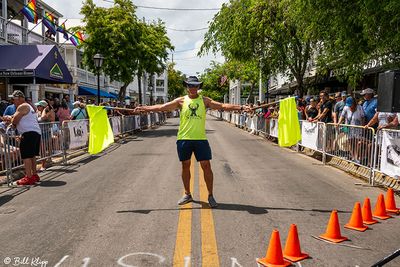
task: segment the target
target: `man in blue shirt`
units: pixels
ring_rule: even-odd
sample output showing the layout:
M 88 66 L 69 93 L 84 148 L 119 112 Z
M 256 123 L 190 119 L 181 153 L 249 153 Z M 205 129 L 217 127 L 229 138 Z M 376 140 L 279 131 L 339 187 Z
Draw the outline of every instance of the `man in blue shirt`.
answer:
M 11 116 L 15 114 L 16 112 L 16 108 L 15 104 L 14 104 L 7 106 L 7 107 L 4 112 L 3 115 L 4 116 L 9 115 L 7 116 Z
M 365 101 L 362 106 L 366 119 L 367 122 L 369 122 L 374 116 L 376 112 L 377 108 L 377 98 L 374 97 L 374 90 L 370 88 L 366 88 L 368 89 L 364 89 L 360 94 L 364 96 Z

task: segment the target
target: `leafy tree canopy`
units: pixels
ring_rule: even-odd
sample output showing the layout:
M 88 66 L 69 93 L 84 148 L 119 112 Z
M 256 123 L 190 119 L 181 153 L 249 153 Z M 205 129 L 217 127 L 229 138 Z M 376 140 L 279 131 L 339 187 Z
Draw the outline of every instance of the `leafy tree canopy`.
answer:
M 96 71 L 93 60 L 93 56 L 98 53 L 104 55 L 104 62 L 101 70 L 113 80 L 124 82 L 119 94 L 120 98 L 124 98 L 126 88 L 133 80 L 133 75 L 140 74 L 144 71 L 151 73 L 157 73 L 162 71 L 166 67 L 165 63 L 168 56 L 167 50 L 172 48 L 170 41 L 166 35 L 165 25 L 160 21 L 152 23 L 148 25 L 137 19 L 135 7 L 130 0 L 115 0 L 115 5 L 109 8 L 97 7 L 92 0 L 86 0 L 81 9 L 81 13 L 84 17 L 83 21 L 86 25 L 80 28 L 86 34 L 87 38 L 82 45 L 84 52 L 83 59 L 85 64 L 90 70 Z
M 180 71 L 176 70 L 175 69 L 175 63 L 169 63 L 167 68 L 168 72 L 168 92 L 169 100 L 172 100 L 185 94 L 185 88 L 183 84 L 184 79 L 185 81 L 185 76 Z
M 284 72 L 295 78 L 298 84 L 300 94 L 303 94 L 303 80 L 305 72 L 310 60 L 312 48 L 316 43 L 306 33 L 305 28 L 301 21 L 296 21 L 293 16 L 297 11 L 297 7 L 289 0 L 271 0 L 267 1 L 253 0 L 232 0 L 228 3 L 223 5 L 221 9 L 215 16 L 210 25 L 209 31 L 206 33 L 204 43 L 199 53 L 203 54 L 210 50 L 214 52 L 219 51 L 229 60 L 236 60 L 242 62 L 254 61 L 260 63 L 264 77 L 268 77 L 272 73 Z

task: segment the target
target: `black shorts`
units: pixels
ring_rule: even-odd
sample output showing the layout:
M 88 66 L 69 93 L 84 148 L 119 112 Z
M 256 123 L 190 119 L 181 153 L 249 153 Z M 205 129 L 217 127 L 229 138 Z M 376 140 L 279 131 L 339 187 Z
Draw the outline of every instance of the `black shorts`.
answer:
M 39 156 L 40 149 L 41 135 L 36 132 L 30 131 L 32 132 L 26 132 L 22 134 L 21 139 L 20 146 L 20 150 L 21 158 L 24 159 L 32 158 L 36 156 Z
M 190 160 L 193 152 L 195 156 L 195 157 L 197 161 L 211 160 L 212 159 L 212 155 L 210 146 L 207 140 L 177 140 L 177 149 L 179 160 L 182 161 Z

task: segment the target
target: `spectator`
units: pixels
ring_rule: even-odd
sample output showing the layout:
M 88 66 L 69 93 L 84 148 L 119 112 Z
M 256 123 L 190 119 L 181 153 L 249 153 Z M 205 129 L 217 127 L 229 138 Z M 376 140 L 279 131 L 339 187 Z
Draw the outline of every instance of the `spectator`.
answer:
M 374 97 L 374 90 L 370 88 L 366 88 L 368 89 L 364 89 L 361 93 L 364 97 L 365 102 L 363 104 L 363 110 L 365 114 L 366 120 L 367 121 L 369 122 L 374 116 L 376 112 L 377 106 L 377 98 Z
M 320 107 L 319 112 L 316 118 L 314 118 L 313 122 L 320 121 L 325 123 L 329 123 L 332 122 L 332 104 L 330 100 L 329 102 L 329 97 L 327 92 L 325 91 L 321 91 L 320 94 Z
M 39 122 L 54 122 L 55 120 L 55 114 L 53 108 L 47 101 L 43 100 L 39 101 L 40 102 L 35 103 L 35 105 L 37 108 L 38 118 Z
M 13 92 L 13 97 L 15 105 L 17 109 L 11 120 L 12 124 L 16 126 L 18 132 L 21 136 L 20 148 L 21 158 L 23 159 L 25 170 L 25 177 L 24 177 L 16 182 L 17 185 L 32 185 L 40 181 L 36 168 L 36 156 L 39 156 L 40 148 L 41 131 L 39 126 L 38 121 L 33 108 L 25 102 L 25 95 L 21 91 L 17 90 Z
M 300 120 L 304 120 L 305 116 L 304 114 L 305 108 L 304 104 L 301 98 L 297 100 L 297 107 L 298 119 Z
M 347 97 L 346 99 L 345 106 L 340 117 L 338 124 L 341 124 L 344 120 L 346 124 L 350 125 L 354 125 L 361 126 L 365 124 L 365 115 L 363 110 L 361 106 L 357 104 L 356 100 L 352 97 Z
M 69 110 L 72 111 L 74 107 L 73 106 L 72 101 L 71 103 L 70 96 L 68 95 L 64 95 L 64 99 L 67 104 Z
M 42 100 L 34 104 L 37 106 L 37 113 L 38 121 L 41 123 L 46 123 L 55 122 L 55 114 L 53 109 L 49 104 L 49 103 L 44 100 Z M 41 125 L 42 133 L 42 138 L 41 147 L 42 153 L 44 157 L 49 157 L 51 156 L 52 138 L 52 129 L 51 125 L 47 124 L 43 124 Z M 41 161 L 41 167 L 39 171 L 43 172 L 44 171 L 46 170 L 47 166 L 47 159 L 45 159 Z
M 365 116 L 364 112 L 362 108 L 356 101 L 353 97 L 346 98 L 345 106 L 340 117 L 338 124 L 341 124 L 344 120 L 346 124 L 351 125 L 361 126 L 365 124 Z M 366 144 L 363 140 L 363 133 L 362 129 L 358 128 L 352 128 L 348 129 L 346 128 L 342 128 L 347 131 L 350 144 L 350 153 L 353 161 L 360 164 L 363 159 L 361 159 L 362 152 L 362 147 Z
M 315 118 L 316 118 L 318 114 L 317 104 L 315 100 L 316 99 L 311 98 L 310 100 L 310 104 L 306 107 L 305 112 L 306 119 L 309 121 L 311 121 Z
M 85 105 L 82 103 L 78 101 L 76 101 L 72 104 L 74 105 L 74 109 L 72 110 L 70 119 L 72 120 L 76 120 L 85 119 L 87 118 L 87 114 L 85 109 Z
M 16 110 L 15 100 L 12 98 L 11 99 L 11 101 L 10 101 L 12 104 L 8 106 L 7 107 L 4 112 L 3 115 L 4 116 L 11 116 L 15 114 Z M 21 92 L 22 91 L 16 90 L 17 91 Z M 9 97 L 12 97 L 12 96 L 11 94 Z
M 336 104 L 335 104 L 334 108 L 334 112 L 332 113 L 333 119 L 334 124 L 338 123 L 338 119 L 339 119 L 342 113 L 344 107 L 347 94 L 344 90 L 343 92 L 337 92 L 335 95 Z
M 59 119 L 60 124 L 64 123 L 62 122 L 70 119 L 71 112 L 69 108 L 68 107 L 67 103 L 65 99 L 63 99 L 59 108 L 56 115 Z
M 389 128 L 396 128 L 399 124 L 399 120 L 396 114 L 397 113 L 383 112 L 376 112 L 374 116 L 365 126 L 366 128 L 370 127 L 374 127 L 378 122 L 378 128 L 377 126 L 378 131 L 382 129 Z

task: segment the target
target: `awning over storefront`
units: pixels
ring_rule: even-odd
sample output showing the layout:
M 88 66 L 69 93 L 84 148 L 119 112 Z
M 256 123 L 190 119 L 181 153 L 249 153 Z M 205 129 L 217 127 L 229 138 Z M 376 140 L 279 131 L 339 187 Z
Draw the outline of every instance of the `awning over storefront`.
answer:
M 0 77 L 4 77 L 9 78 L 10 83 L 29 84 L 59 84 L 63 83 L 72 84 L 73 80 L 71 75 L 60 53 L 55 45 L 5 45 L 0 47 Z
M 79 86 L 78 89 L 78 95 L 82 95 L 86 96 L 91 95 L 97 96 L 98 92 L 98 90 L 93 88 L 83 86 Z M 103 90 L 100 90 L 100 97 L 109 98 L 116 98 L 114 95 Z
M 118 94 L 116 93 L 111 92 L 109 93 L 115 96 L 115 98 L 119 99 L 118 98 Z M 125 96 L 124 100 L 125 99 L 126 100 L 127 99 L 131 99 L 131 97 L 129 96 Z

